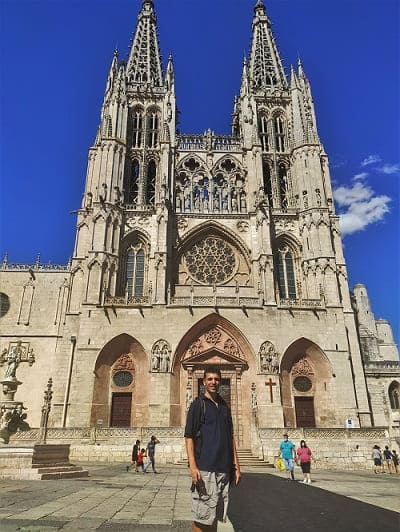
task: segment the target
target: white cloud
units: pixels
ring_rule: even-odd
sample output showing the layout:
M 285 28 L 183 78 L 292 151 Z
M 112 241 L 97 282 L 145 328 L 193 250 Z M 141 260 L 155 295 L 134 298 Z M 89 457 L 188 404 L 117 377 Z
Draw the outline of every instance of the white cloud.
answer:
M 382 167 L 378 168 L 379 171 L 385 174 L 391 175 L 394 174 L 400 174 L 400 163 L 396 163 L 398 164 L 384 164 Z
M 362 168 L 363 167 L 369 165 L 381 162 L 381 158 L 379 155 L 375 154 L 367 156 L 361 163 Z
M 334 191 L 334 196 L 339 208 L 344 208 L 343 212 L 339 213 L 341 230 L 343 237 L 365 229 L 369 225 L 383 219 L 385 214 L 389 212 L 389 202 L 392 200 L 387 196 L 376 196 L 373 190 L 369 187 L 358 181 L 351 187 L 342 186 Z
M 361 181 L 367 178 L 369 174 L 366 172 L 362 172 L 353 176 L 352 180 L 355 181 L 359 180 L 360 181 Z

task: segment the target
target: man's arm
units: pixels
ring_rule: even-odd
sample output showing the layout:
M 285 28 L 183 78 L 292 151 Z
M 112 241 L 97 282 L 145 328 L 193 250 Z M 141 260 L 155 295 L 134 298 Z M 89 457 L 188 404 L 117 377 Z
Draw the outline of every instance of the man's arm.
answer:
M 234 438 L 235 437 L 232 437 L 233 447 L 233 459 L 235 471 L 234 478 L 236 487 L 239 483 L 241 479 L 240 465 L 239 462 L 236 445 Z
M 196 462 L 195 455 L 195 451 L 194 440 L 189 437 L 185 437 L 186 450 L 189 463 L 190 472 L 192 480 L 195 484 L 201 479 L 201 474 Z

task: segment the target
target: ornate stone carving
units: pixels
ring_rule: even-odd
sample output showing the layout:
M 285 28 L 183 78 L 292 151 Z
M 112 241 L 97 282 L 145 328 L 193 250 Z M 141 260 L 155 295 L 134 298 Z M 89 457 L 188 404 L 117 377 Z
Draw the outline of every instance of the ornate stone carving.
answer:
M 259 364 L 261 373 L 277 374 L 279 370 L 279 353 L 275 349 L 274 345 L 269 341 L 265 341 L 260 347 L 258 355 L 259 359 Z
M 15 377 L 15 373 L 17 368 L 21 362 L 28 362 L 30 367 L 35 361 L 35 356 L 31 347 L 30 349 L 30 343 L 20 341 L 9 343 L 9 348 L 4 349 L 0 356 L 0 364 L 2 367 L 6 362 L 8 366 L 6 371 L 5 378 L 11 377 Z
M 307 357 L 302 357 L 292 368 L 291 373 L 293 378 L 294 377 L 300 375 L 314 375 L 314 372 L 310 364 L 306 358 Z
M 179 218 L 177 222 L 177 226 L 180 231 L 185 231 L 188 227 L 188 222 L 186 218 Z
M 192 401 L 192 389 L 191 384 L 192 383 L 188 382 L 186 388 L 186 410 L 188 410 Z
M 245 232 L 249 231 L 249 224 L 247 221 L 241 220 L 237 222 L 236 226 L 239 232 Z
M 222 333 L 221 332 L 218 328 L 212 328 L 205 334 L 205 338 L 208 343 L 214 345 L 216 345 L 219 341 L 221 337 Z
M 240 357 L 240 352 L 239 348 L 237 344 L 233 339 L 229 338 L 225 341 L 224 346 L 224 351 L 228 353 L 233 356 Z
M 151 369 L 152 372 L 159 372 L 164 373 L 169 372 L 170 368 L 171 356 L 171 349 L 168 342 L 165 340 L 161 339 L 154 343 L 152 348 Z
M 197 339 L 196 341 L 192 343 L 188 350 L 188 352 L 190 356 L 194 356 L 200 353 L 203 349 L 203 345 L 200 339 Z
M 257 401 L 256 384 L 253 382 L 251 385 L 251 407 L 252 411 L 256 411 L 258 406 Z
M 129 354 L 122 354 L 119 358 L 115 364 L 113 368 L 114 371 L 126 370 L 127 371 L 134 371 L 135 368 L 133 359 L 131 355 Z

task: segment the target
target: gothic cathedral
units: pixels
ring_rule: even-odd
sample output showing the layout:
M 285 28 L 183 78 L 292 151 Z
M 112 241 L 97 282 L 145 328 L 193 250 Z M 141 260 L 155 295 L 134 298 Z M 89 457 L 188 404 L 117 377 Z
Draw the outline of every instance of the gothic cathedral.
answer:
M 128 60 L 120 61 L 115 51 L 107 78 L 99 128 L 89 155 L 83 202 L 77 213 L 76 241 L 71 262 L 65 267 L 44 267 L 39 263 L 25 268 L 3 261 L 1 290 L 2 360 L 4 364 L 13 345 L 22 352 L 17 374 L 31 427 L 39 427 L 42 390 L 51 376 L 54 388 L 50 422 L 55 438 L 71 429 L 97 430 L 105 440 L 123 429 L 130 442 L 138 430 L 153 429 L 171 438 L 181 432 L 189 403 L 201 392 L 204 367 L 216 364 L 222 371 L 221 393 L 232 409 L 238 447 L 258 450 L 269 439 L 281 436 L 282 428 L 313 433 L 339 429 L 370 430 L 384 426 L 381 441 L 400 431 L 400 369 L 397 350 L 388 322 L 374 319 L 365 286 L 359 285 L 350 294 L 338 220 L 334 207 L 328 159 L 319 138 L 310 83 L 300 61 L 287 78 L 275 43 L 265 5 L 258 0 L 253 10 L 251 52 L 243 65 L 239 95 L 234 99 L 231 135 L 218 135 L 211 129 L 190 135 L 177 132 L 176 83 L 172 56 L 162 70 L 154 1 L 143 0 Z

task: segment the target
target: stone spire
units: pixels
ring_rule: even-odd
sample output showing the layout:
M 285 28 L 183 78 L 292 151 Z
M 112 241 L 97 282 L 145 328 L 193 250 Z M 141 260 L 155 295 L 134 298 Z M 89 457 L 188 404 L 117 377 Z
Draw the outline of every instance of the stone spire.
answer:
M 291 68 L 291 81 L 290 85 L 292 104 L 292 146 L 293 148 L 307 144 L 319 144 L 319 139 L 317 129 L 315 113 L 310 84 L 305 75 L 300 58 L 298 61 L 298 74 L 296 75 L 294 68 Z
M 129 82 L 134 83 L 148 83 L 155 87 L 159 87 L 163 85 L 162 75 L 161 60 L 158 38 L 156 19 L 153 0 L 143 0 L 142 8 L 139 14 L 137 27 L 129 57 L 127 67 L 127 73 Z
M 287 87 L 287 82 L 280 57 L 273 37 L 270 20 L 266 13 L 266 9 L 262 0 L 258 0 L 254 9 L 254 16 L 252 26 L 252 44 L 250 58 L 250 65 L 249 72 L 253 90 L 271 90 L 275 88 L 284 89 Z

